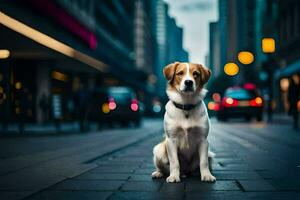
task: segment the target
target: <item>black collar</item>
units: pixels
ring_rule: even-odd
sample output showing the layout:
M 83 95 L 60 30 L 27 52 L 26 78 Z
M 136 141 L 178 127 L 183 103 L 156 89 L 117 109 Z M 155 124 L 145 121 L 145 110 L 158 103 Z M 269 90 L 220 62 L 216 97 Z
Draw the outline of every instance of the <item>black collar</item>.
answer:
M 193 109 L 202 103 L 202 101 L 197 102 L 199 103 L 193 104 L 186 104 L 182 105 L 184 104 L 179 104 L 173 101 L 172 102 L 176 108 L 186 111 L 189 111 Z

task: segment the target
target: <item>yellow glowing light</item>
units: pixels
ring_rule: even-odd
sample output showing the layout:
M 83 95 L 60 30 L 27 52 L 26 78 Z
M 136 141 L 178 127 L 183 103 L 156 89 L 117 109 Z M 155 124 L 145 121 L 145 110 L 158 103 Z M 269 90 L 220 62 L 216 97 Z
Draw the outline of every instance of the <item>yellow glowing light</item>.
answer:
M 297 110 L 300 111 L 300 99 L 297 103 Z
M 274 53 L 275 51 L 275 40 L 272 38 L 263 38 L 262 41 L 262 51 L 265 53 Z
M 102 103 L 102 112 L 106 114 L 110 112 L 110 111 L 108 103 L 104 103 L 103 105 Z
M 72 58 L 76 59 L 92 67 L 96 68 L 96 69 L 104 72 L 108 70 L 108 66 L 104 63 L 73 48 L 37 30 L 32 28 L 29 26 L 7 15 L 0 11 L 0 23 L 9 28 L 29 38 L 38 43 Z
M 2 87 L 0 85 L 0 103 L 2 103 L 2 101 L 4 98 L 4 92 L 3 94 L 4 91 Z
M 68 76 L 62 73 L 57 71 L 53 71 L 51 75 L 53 79 L 54 79 L 66 82 L 67 80 L 68 82 Z
M 0 52 L 0 59 L 5 59 L 9 57 L 10 55 L 10 51 L 9 50 L 1 49 Z
M 289 87 L 289 80 L 286 78 L 284 78 L 280 80 L 280 87 L 282 91 L 287 91 Z
M 15 84 L 15 88 L 19 90 L 20 89 L 22 88 L 22 83 L 20 82 L 16 82 Z
M 245 51 L 241 51 L 243 52 L 239 52 L 238 56 L 238 60 L 243 64 L 247 65 L 252 63 L 254 60 L 254 56 L 251 52 Z
M 215 103 L 213 102 L 209 102 L 208 105 L 208 109 L 210 110 L 214 110 L 215 108 Z
M 239 70 L 239 68 L 237 64 L 233 63 L 227 63 L 227 65 L 226 63 L 224 67 L 224 71 L 227 75 L 231 76 L 235 76 L 234 75 L 238 74 Z
M 262 105 L 262 98 L 260 97 L 256 97 L 255 100 L 256 104 L 260 105 L 261 103 Z

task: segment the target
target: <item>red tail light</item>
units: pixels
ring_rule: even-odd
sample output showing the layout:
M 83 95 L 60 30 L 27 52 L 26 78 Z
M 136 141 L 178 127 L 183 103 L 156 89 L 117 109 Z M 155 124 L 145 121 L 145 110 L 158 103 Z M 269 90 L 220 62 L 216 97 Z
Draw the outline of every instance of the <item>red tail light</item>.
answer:
M 130 109 L 131 107 L 131 110 L 135 112 L 138 111 L 139 107 L 138 102 L 138 100 L 134 99 L 131 101 Z
M 116 109 L 117 105 L 114 99 L 115 98 L 110 97 L 108 100 L 108 106 L 110 110 L 112 110 Z
M 234 107 L 238 105 L 238 100 L 228 97 L 224 97 L 226 98 L 223 98 L 222 105 L 226 107 Z
M 249 105 L 254 107 L 258 107 L 262 106 L 263 101 L 261 97 L 257 97 L 254 99 L 249 101 Z
M 220 106 L 219 103 L 213 102 L 212 101 L 208 103 L 208 108 L 209 110 L 218 111 L 220 110 Z

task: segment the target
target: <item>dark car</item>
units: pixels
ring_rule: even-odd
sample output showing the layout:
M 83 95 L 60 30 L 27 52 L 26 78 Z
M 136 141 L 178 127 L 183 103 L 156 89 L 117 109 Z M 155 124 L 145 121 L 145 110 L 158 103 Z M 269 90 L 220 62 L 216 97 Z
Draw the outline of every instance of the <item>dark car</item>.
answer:
M 257 121 L 261 121 L 262 120 L 263 110 L 263 103 L 264 103 L 262 98 L 259 94 L 257 90 L 253 89 L 247 89 L 239 87 L 231 87 L 233 88 L 228 88 L 225 92 L 223 97 L 219 105 L 219 108 L 217 114 L 217 118 L 220 120 L 225 120 L 229 118 L 233 118 L 242 117 L 246 119 L 247 121 L 254 117 Z
M 89 117 L 91 121 L 99 122 L 99 124 L 103 123 L 110 124 L 117 122 L 127 126 L 130 122 L 134 122 L 135 126 L 139 126 L 141 121 L 141 103 L 137 100 L 135 92 L 131 88 L 125 87 L 109 87 L 105 89 L 103 88 L 97 91 L 93 92 L 92 97 L 90 108 L 90 112 Z

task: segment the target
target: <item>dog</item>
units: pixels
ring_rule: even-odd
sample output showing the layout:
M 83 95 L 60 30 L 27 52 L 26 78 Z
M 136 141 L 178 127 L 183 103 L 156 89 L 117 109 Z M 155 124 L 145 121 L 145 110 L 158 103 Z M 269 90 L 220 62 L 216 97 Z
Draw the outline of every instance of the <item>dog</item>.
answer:
M 168 82 L 166 93 L 169 98 L 169 100 L 165 107 L 166 111 L 164 117 L 164 121 L 165 139 L 153 148 L 153 159 L 156 169 L 152 174 L 152 178 L 160 178 L 167 176 L 166 181 L 169 183 L 180 182 L 180 177 L 184 177 L 188 174 L 200 168 L 201 181 L 215 182 L 216 178 L 211 173 L 209 168 L 208 157 L 213 157 L 214 153 L 208 151 L 209 145 L 207 138 L 210 128 L 210 123 L 206 107 L 203 100 L 207 91 L 204 87 L 211 75 L 211 71 L 207 68 L 199 64 L 175 62 L 166 66 L 163 70 L 164 75 Z

